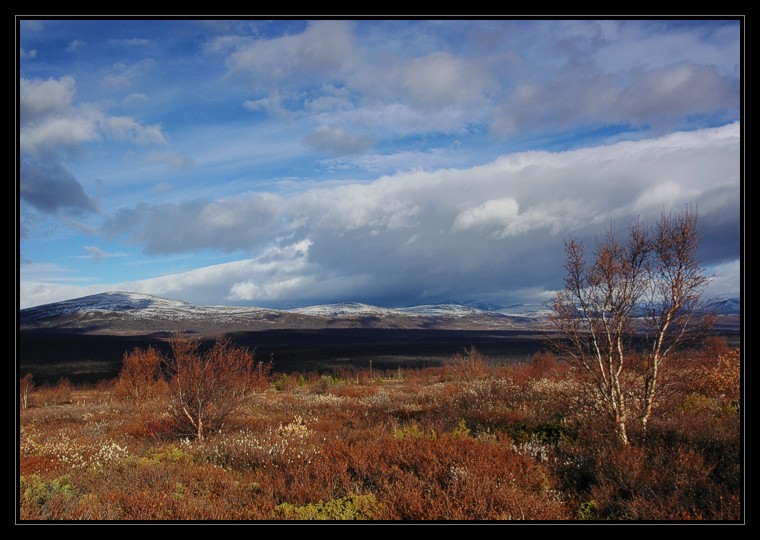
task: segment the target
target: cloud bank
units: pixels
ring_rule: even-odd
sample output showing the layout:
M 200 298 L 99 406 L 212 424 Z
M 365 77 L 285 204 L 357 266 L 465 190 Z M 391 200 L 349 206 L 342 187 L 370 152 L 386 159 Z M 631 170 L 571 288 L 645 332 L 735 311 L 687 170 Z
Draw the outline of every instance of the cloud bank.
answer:
M 353 300 L 395 305 L 433 301 L 484 299 L 520 302 L 526 294 L 545 295 L 562 283 L 563 242 L 571 236 L 592 243 L 613 220 L 621 229 L 636 218 L 653 221 L 663 212 L 679 211 L 693 204 L 711 231 L 702 250 L 705 264 L 732 267 L 739 245 L 739 124 L 562 152 L 524 152 L 504 155 L 487 164 L 469 168 L 402 172 L 370 181 L 315 188 L 287 196 L 256 192 L 240 197 L 166 205 L 143 204 L 123 210 L 105 226 L 110 234 L 126 234 L 131 242 L 154 254 L 188 253 L 203 249 L 249 254 L 240 260 L 127 284 L 133 290 L 182 298 L 201 303 L 240 302 L 276 306 L 343 300 Z M 32 299 L 45 285 L 28 283 L 25 296 Z

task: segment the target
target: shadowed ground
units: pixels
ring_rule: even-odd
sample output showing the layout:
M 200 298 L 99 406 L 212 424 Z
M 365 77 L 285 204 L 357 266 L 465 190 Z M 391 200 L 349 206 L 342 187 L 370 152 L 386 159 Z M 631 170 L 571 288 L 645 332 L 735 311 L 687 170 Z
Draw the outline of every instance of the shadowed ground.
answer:
M 475 331 L 371 329 L 323 329 L 319 330 L 284 330 L 229 333 L 236 345 L 255 349 L 257 359 L 266 361 L 273 355 L 273 369 L 278 372 L 307 371 L 329 372 L 339 368 L 367 368 L 371 359 L 373 369 L 388 370 L 403 367 L 415 368 L 439 365 L 455 354 L 463 352 L 465 348 L 476 347 L 495 363 L 524 361 L 546 345 L 543 334 L 539 332 L 513 331 Z M 168 333 L 140 336 L 119 336 L 93 335 L 67 332 L 25 331 L 20 334 L 19 353 L 21 372 L 31 371 L 36 380 L 54 380 L 62 376 L 69 377 L 73 381 L 96 380 L 114 377 L 119 373 L 124 352 L 137 347 L 144 348 L 151 345 L 168 352 Z M 209 345 L 213 339 L 203 338 L 204 345 Z

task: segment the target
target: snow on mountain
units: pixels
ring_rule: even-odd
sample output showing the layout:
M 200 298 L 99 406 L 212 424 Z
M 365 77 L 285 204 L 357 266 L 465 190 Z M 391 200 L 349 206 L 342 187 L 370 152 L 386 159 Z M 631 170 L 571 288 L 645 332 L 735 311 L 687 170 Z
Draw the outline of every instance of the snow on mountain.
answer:
M 373 316 L 379 317 L 398 314 L 397 310 L 385 308 L 359 303 L 332 303 L 334 304 L 319 305 L 296 308 L 285 310 L 291 313 L 306 315 L 334 317 Z
M 20 311 L 26 320 L 31 320 L 76 314 L 116 312 L 158 311 L 162 312 L 183 311 L 191 310 L 195 307 L 185 302 L 177 301 L 145 294 L 117 291 L 97 294 L 55 303 L 38 306 Z
M 476 308 L 459 304 L 447 304 L 440 304 L 422 305 L 399 308 L 396 311 L 406 314 L 424 316 L 447 316 L 462 317 L 483 314 L 488 314 L 489 312 Z
M 483 315 L 487 316 L 493 312 L 461 304 L 451 303 L 421 305 L 399 308 L 386 308 L 359 303 L 337 303 L 333 304 L 319 305 L 290 309 L 286 311 L 306 315 L 334 317 L 378 316 L 376 317 L 392 316 L 421 317 L 428 316 L 463 317 L 477 315 Z
M 544 304 L 534 303 L 527 303 L 525 304 L 515 304 L 496 310 L 496 312 L 505 315 L 516 317 L 530 317 L 535 318 L 542 317 L 546 317 L 552 312 Z
M 274 311 L 263 308 L 220 306 L 198 306 L 185 302 L 146 294 L 126 292 L 108 292 L 21 310 L 21 321 L 26 323 L 44 319 L 77 315 L 93 316 L 118 314 L 134 319 L 147 319 L 192 320 L 207 317 L 225 318 L 265 314 Z

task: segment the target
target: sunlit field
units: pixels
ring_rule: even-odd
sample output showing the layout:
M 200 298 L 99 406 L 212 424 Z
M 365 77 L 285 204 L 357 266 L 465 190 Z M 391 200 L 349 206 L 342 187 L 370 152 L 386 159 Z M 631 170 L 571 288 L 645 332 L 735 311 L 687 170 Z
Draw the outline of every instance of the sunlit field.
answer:
M 172 412 L 173 386 L 161 376 L 146 383 L 121 379 L 80 386 L 62 380 L 56 385 L 34 385 L 34 381 L 21 381 L 19 412 L 19 518 L 23 520 L 542 520 L 732 521 L 742 519 L 740 429 L 740 356 L 721 339 L 710 339 L 700 348 L 673 359 L 666 389 L 645 435 L 632 425 L 630 446 L 620 445 L 609 422 L 585 395 L 586 381 L 571 365 L 547 353 L 536 353 L 528 364 L 493 365 L 475 349 L 449 359 L 442 367 L 320 374 L 314 372 L 282 374 L 258 369 L 239 408 L 218 427 L 200 437 L 184 428 Z

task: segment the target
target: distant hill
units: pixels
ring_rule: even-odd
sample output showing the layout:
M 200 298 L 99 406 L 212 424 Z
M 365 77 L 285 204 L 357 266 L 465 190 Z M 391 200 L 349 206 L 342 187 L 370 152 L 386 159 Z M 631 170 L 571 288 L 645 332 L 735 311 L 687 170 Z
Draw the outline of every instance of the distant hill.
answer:
M 124 352 L 133 348 L 153 345 L 166 351 L 168 337 L 175 332 L 186 332 L 209 343 L 219 335 L 231 335 L 237 344 L 255 349 L 259 358 L 274 356 L 278 370 L 322 371 L 355 366 L 367 366 L 371 360 L 377 369 L 436 365 L 453 354 L 474 346 L 495 361 L 523 361 L 545 346 L 545 330 L 550 329 L 547 308 L 540 304 L 520 304 L 488 310 L 452 302 L 391 309 L 358 303 L 339 303 L 280 310 L 255 307 L 201 306 L 151 295 L 126 292 L 110 292 L 19 310 L 19 354 L 20 369 L 34 373 L 35 380 L 55 381 L 63 375 L 74 381 L 94 381 L 117 376 Z M 721 313 L 716 319 L 716 330 L 737 336 L 739 327 L 738 300 L 719 300 L 711 308 Z
M 736 315 L 740 314 L 741 303 L 739 299 L 732 298 L 730 299 L 715 300 L 710 302 L 706 306 L 708 310 L 718 315 Z
M 29 329 L 59 331 L 69 330 L 81 333 L 129 335 L 179 331 L 191 331 L 206 335 L 238 331 L 286 329 L 359 328 L 427 329 L 500 329 L 539 328 L 546 322 L 542 313 L 527 313 L 511 314 L 452 303 L 425 305 L 390 309 L 358 303 L 340 303 L 281 310 L 255 307 L 201 306 L 151 295 L 128 292 L 109 292 L 20 310 L 19 318 L 21 331 Z

